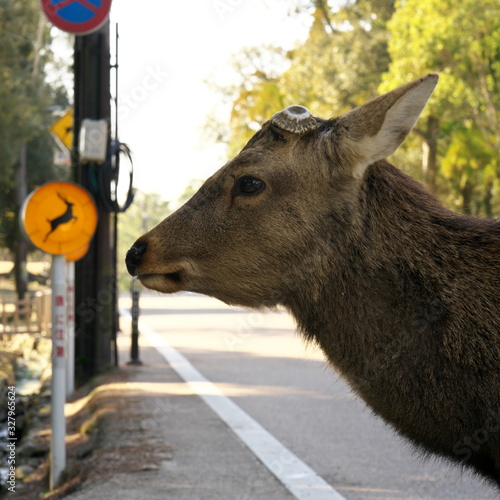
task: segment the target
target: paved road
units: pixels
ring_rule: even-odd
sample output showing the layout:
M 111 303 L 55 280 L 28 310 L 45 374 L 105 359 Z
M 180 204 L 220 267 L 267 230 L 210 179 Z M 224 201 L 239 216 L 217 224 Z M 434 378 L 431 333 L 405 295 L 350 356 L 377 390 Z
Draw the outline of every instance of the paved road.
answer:
M 412 500 L 419 499 L 434 500 L 455 499 L 481 500 L 499 498 L 494 490 L 483 485 L 481 480 L 432 460 L 424 462 L 399 438 L 368 410 L 364 404 L 354 396 L 346 385 L 326 364 L 321 353 L 315 346 L 306 344 L 295 331 L 292 319 L 285 313 L 261 313 L 232 308 L 209 298 L 195 295 L 162 296 L 143 294 L 140 302 L 142 321 L 162 336 L 209 380 L 242 409 L 324 479 L 348 500 Z M 121 307 L 129 307 L 130 301 L 122 298 Z

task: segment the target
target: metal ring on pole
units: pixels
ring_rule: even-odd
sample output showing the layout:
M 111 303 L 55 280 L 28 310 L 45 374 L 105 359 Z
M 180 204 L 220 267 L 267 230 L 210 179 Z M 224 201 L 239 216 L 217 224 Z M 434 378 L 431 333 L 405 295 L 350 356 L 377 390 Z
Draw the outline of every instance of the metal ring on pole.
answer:
M 105 163 L 98 167 L 99 186 L 100 196 L 108 212 L 117 213 L 123 213 L 128 209 L 134 200 L 135 192 L 133 185 L 133 162 L 131 150 L 125 143 L 121 143 L 118 139 L 112 139 L 109 145 L 107 159 Z M 120 204 L 118 197 L 118 185 L 120 173 L 120 155 L 125 155 L 129 162 L 129 177 L 127 193 L 124 203 Z

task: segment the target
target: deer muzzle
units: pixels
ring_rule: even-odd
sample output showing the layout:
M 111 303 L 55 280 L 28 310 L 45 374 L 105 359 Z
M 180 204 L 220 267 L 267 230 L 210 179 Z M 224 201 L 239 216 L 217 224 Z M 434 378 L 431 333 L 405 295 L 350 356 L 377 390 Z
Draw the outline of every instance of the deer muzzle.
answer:
M 147 243 L 138 241 L 128 250 L 125 260 L 128 272 L 133 276 L 138 278 L 142 284 L 148 288 L 156 290 L 165 293 L 173 293 L 185 289 L 188 267 L 187 263 L 181 263 L 173 262 L 160 265 L 148 265 L 147 253 L 148 247 Z

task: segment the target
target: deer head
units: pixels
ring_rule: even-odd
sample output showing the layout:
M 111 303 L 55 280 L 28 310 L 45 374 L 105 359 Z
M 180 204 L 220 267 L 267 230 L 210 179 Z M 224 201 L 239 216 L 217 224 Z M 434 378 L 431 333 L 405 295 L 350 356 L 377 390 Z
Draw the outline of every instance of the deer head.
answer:
M 438 80 L 436 73 L 429 75 L 370 101 L 339 117 L 327 120 L 313 117 L 304 106 L 291 106 L 276 114 L 264 124 L 238 155 L 214 174 L 186 204 L 136 241 L 126 256 L 127 267 L 131 275 L 136 275 L 145 286 L 166 293 L 186 290 L 214 296 L 227 303 L 255 307 L 286 304 L 287 298 L 305 279 L 313 283 L 330 266 L 335 266 L 335 255 L 351 244 L 354 232 L 360 230 L 359 200 L 366 170 L 372 164 L 387 157 L 401 144 L 416 122 Z

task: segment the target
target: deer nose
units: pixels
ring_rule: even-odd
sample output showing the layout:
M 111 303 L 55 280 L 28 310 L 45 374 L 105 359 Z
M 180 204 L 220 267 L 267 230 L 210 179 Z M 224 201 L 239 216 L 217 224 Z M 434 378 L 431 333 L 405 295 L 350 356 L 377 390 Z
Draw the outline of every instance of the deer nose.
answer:
M 137 276 L 137 268 L 140 263 L 141 259 L 145 252 L 147 247 L 147 243 L 140 243 L 136 242 L 128 251 L 125 259 L 128 272 L 133 276 Z

